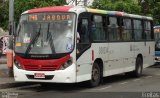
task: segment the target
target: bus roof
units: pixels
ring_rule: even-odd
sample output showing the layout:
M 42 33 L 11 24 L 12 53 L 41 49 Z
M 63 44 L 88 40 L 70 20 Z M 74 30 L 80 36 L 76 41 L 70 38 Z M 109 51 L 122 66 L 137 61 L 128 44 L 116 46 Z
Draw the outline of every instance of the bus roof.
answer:
M 132 14 L 124 13 L 126 12 L 115 11 L 111 11 L 96 9 L 89 8 L 81 6 L 53 6 L 49 7 L 37 8 L 26 11 L 23 13 L 21 14 L 31 13 L 46 12 L 88 12 L 95 13 L 104 14 L 118 16 L 124 16 L 134 18 L 145 19 L 154 20 L 150 17 L 144 16 Z
M 160 25 L 156 25 L 158 26 L 154 26 L 154 28 L 160 28 Z
M 138 18 L 143 19 L 141 18 L 146 19 L 153 20 L 152 17 L 142 16 L 141 15 L 129 14 L 124 12 L 116 11 L 111 11 L 103 10 L 95 9 L 87 8 L 87 10 L 88 12 L 97 13 L 111 15 L 118 16 L 122 16 L 134 18 Z
M 42 12 L 68 12 L 69 10 L 70 9 L 74 6 L 52 6 L 50 7 L 37 8 L 29 10 L 28 9 L 27 13 L 31 13 Z

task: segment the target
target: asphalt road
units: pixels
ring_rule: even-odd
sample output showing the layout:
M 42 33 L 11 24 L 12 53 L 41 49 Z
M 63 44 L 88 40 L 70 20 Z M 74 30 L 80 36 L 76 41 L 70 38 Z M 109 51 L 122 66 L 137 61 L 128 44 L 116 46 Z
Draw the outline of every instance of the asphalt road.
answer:
M 0 92 L 2 92 L 2 95 L 9 95 L 13 97 L 11 98 L 160 98 L 160 65 L 156 65 L 158 66 L 153 66 L 145 69 L 144 71 L 143 69 L 143 76 L 139 78 L 135 78 L 123 75 L 124 74 L 112 76 L 104 78 L 104 83 L 98 87 L 92 88 L 87 87 L 86 83 L 70 84 L 53 84 L 49 86 L 43 87 L 38 84 L 36 84 L 28 86 L 17 87 L 13 88 L 1 89 Z

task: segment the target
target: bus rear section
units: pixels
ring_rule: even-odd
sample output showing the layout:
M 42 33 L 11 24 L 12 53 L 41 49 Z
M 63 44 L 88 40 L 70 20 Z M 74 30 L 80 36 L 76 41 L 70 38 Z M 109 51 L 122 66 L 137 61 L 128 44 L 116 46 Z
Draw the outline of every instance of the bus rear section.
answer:
M 154 64 L 154 44 L 155 46 L 154 39 L 154 35 L 152 25 L 152 18 L 138 15 L 128 14 L 122 12 L 112 11 L 107 11 L 95 9 L 89 9 L 88 7 L 87 11 L 89 12 L 80 13 L 79 18 L 78 31 L 81 37 L 80 43 L 77 43 L 77 51 L 78 49 L 77 56 L 77 70 L 78 68 L 77 77 L 77 81 L 80 82 L 88 80 L 92 86 L 96 86 L 103 81 L 103 77 L 109 76 L 122 73 L 130 74 L 136 77 L 140 77 L 142 75 L 143 69 L 144 68 L 148 67 Z

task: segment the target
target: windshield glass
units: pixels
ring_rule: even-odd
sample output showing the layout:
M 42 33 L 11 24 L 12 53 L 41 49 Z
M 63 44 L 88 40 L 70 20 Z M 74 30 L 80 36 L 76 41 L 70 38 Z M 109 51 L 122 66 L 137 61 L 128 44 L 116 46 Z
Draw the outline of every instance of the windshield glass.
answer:
M 73 50 L 74 36 L 74 32 L 75 14 L 73 13 L 35 13 L 33 14 L 26 14 L 21 16 L 20 22 L 17 30 L 15 47 L 15 51 L 16 53 L 33 54 L 47 54 L 66 53 L 70 52 Z

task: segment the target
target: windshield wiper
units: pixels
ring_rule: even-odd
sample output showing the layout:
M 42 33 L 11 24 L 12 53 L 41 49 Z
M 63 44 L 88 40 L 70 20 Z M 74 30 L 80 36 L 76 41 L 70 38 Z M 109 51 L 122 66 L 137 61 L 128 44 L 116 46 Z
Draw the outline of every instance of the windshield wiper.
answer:
M 49 38 L 49 42 L 52 52 L 52 54 L 55 53 L 55 49 L 53 41 L 51 32 L 49 32 L 50 24 L 49 22 L 48 24 L 47 37 L 48 40 Z
M 36 31 L 35 37 L 34 35 L 26 50 L 25 55 L 26 55 L 30 52 L 32 43 L 34 45 L 40 35 L 41 28 L 41 24 L 40 23 L 40 27 L 38 31 L 37 33 Z

